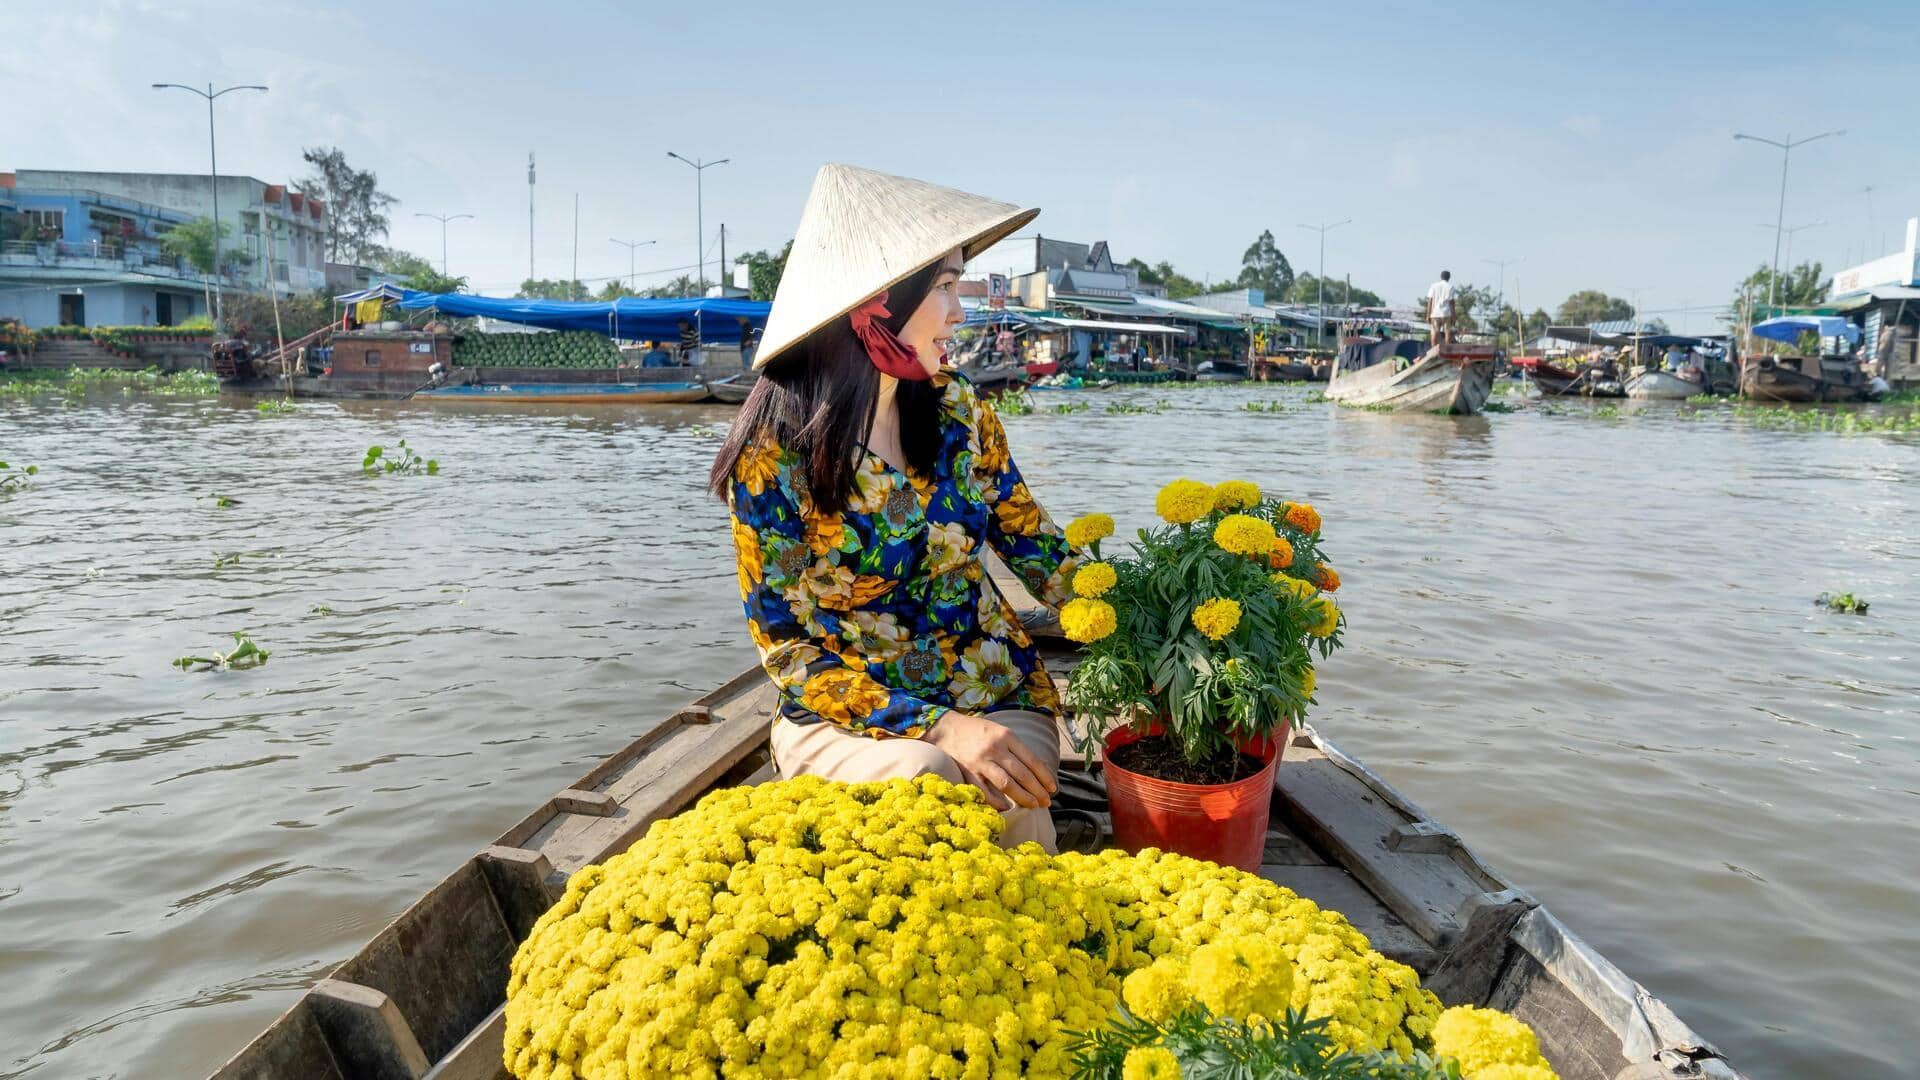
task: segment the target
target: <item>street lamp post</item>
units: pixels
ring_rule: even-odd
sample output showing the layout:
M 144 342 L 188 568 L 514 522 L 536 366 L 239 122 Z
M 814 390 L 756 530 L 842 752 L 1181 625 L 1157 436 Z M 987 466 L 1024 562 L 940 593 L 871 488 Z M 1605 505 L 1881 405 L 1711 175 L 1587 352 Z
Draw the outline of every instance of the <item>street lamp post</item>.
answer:
M 423 212 L 417 212 L 413 215 L 439 221 L 442 225 L 442 242 L 443 254 L 442 277 L 448 277 L 447 240 L 447 223 L 452 220 L 473 219 L 474 215 L 465 213 L 449 215 L 445 215 Z
M 256 90 L 264 92 L 269 88 L 263 85 L 234 85 L 215 92 L 210 82 L 205 91 L 183 84 L 155 83 L 151 86 L 156 89 L 176 88 L 188 91 L 206 99 L 209 119 L 210 187 L 212 195 L 212 227 L 214 296 L 215 304 L 214 320 L 217 327 L 223 323 L 223 305 L 219 279 L 220 265 L 220 243 L 221 225 L 218 208 L 217 159 L 215 141 L 213 101 L 222 96 L 238 90 Z
M 1844 129 L 1837 129 L 1796 140 L 1789 135 L 1784 142 L 1740 133 L 1734 133 L 1733 139 L 1759 142 L 1782 149 L 1783 153 L 1780 193 L 1775 226 L 1776 238 L 1769 285 L 1769 308 L 1773 306 L 1779 266 L 1781 230 L 1784 224 L 1784 205 L 1788 168 L 1791 150 L 1798 146 L 1830 136 L 1840 136 L 1846 133 Z
M 1318 308 L 1317 331 L 1317 343 L 1324 346 L 1325 303 L 1324 298 L 1325 274 L 1324 257 L 1326 232 L 1352 222 L 1349 218 L 1338 222 L 1315 225 L 1299 224 L 1299 228 L 1319 232 L 1319 269 L 1317 277 L 1317 304 Z
M 1823 220 L 1784 228 L 1772 224 L 1758 223 L 1757 227 L 1783 232 L 1786 237 L 1786 249 L 1785 260 L 1792 273 L 1791 247 L 1794 234 L 1805 229 L 1823 226 L 1829 224 Z
M 666 155 L 692 167 L 696 173 L 696 219 L 697 235 L 696 252 L 698 263 L 698 294 L 704 296 L 704 248 L 703 193 L 702 184 L 704 169 L 727 163 L 731 159 L 723 159 L 707 162 L 687 158 L 669 150 Z
M 1495 317 L 1497 317 L 1499 309 L 1504 306 L 1504 276 L 1506 266 L 1524 260 L 1524 256 L 1498 259 L 1482 259 L 1485 263 L 1495 265 L 1499 268 L 1499 286 L 1496 301 Z
M 658 242 L 656 240 L 636 241 L 627 241 L 616 238 L 610 238 L 610 242 L 624 246 L 628 248 L 630 257 L 630 270 L 628 280 L 628 288 L 630 293 L 634 291 L 634 252 L 638 247 L 651 245 Z

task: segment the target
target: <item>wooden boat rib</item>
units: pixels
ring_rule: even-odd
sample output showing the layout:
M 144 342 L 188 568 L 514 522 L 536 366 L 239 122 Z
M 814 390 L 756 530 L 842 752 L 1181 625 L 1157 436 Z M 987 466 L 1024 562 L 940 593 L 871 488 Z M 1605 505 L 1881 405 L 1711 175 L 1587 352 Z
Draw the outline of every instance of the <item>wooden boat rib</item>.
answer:
M 776 778 L 767 741 L 776 692 L 756 666 L 685 707 L 558 793 L 439 883 L 224 1065 L 217 1079 L 408 1077 L 432 1080 L 492 1080 L 503 1076 L 504 998 L 511 955 L 575 871 L 629 848 L 654 822 L 680 812 L 714 789 Z M 1669 1010 L 1366 765 L 1310 726 L 1294 732 L 1274 782 L 1273 819 L 1260 874 L 1347 916 L 1383 954 L 1413 966 L 1443 1002 L 1484 1004 L 1511 1012 L 1534 1028 L 1545 1055 L 1565 1080 L 1740 1080 L 1741 1075 Z M 1063 740 L 1060 804 L 1105 811 L 1104 787 Z M 1024 615 L 1060 683 L 1076 661 L 1049 613 Z
M 1356 368 L 1336 365 L 1324 395 L 1329 399 L 1345 405 L 1402 411 L 1441 412 L 1466 415 L 1480 412 L 1491 392 L 1494 362 L 1499 350 L 1491 346 L 1453 345 L 1432 348 L 1408 367 L 1398 370 L 1398 363 L 1390 358 Z M 1342 364 L 1349 358 L 1343 353 Z

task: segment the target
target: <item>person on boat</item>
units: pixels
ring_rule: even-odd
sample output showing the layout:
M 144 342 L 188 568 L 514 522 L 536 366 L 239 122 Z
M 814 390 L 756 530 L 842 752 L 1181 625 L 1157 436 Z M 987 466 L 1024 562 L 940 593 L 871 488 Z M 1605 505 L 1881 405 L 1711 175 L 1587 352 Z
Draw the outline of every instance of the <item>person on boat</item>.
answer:
M 660 341 L 648 341 L 648 349 L 642 354 L 641 367 L 646 368 L 661 368 L 674 366 L 673 360 L 669 353 L 662 347 Z
M 1430 285 L 1427 295 L 1428 307 L 1428 320 L 1432 329 L 1432 340 L 1435 345 L 1452 344 L 1452 325 L 1454 313 L 1454 296 L 1450 278 L 1450 271 L 1443 270 L 1438 281 Z
M 1056 831 L 1048 807 L 1057 788 L 1060 718 L 1054 686 L 1025 630 L 987 574 L 983 559 L 990 548 L 1049 607 L 1065 603 L 1080 557 L 1032 495 L 1011 458 L 1000 421 L 969 380 L 942 362 L 964 316 L 957 283 L 966 260 L 1017 230 L 1039 213 L 952 189 L 831 163 L 816 176 L 753 365 L 761 374 L 713 465 L 709 488 L 729 504 L 740 588 L 751 635 L 780 698 L 770 744 L 780 773 L 858 782 L 931 773 L 979 787 L 1008 820 L 1001 844 L 1037 841 L 1053 851 Z
M 1664 356 L 1664 366 L 1667 371 L 1676 373 L 1688 366 L 1690 359 L 1688 351 L 1677 343 L 1670 345 Z

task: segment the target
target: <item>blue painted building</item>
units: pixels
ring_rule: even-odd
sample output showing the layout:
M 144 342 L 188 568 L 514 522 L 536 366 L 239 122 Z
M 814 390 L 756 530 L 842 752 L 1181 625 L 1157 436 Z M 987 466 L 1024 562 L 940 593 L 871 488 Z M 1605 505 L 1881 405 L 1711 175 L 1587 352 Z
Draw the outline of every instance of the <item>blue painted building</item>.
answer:
M 212 214 L 212 197 L 205 175 L 24 171 L 0 174 L 0 317 L 14 317 L 34 328 L 62 325 L 174 325 L 208 313 L 208 282 L 203 274 L 164 249 L 161 240 L 175 227 Z M 220 218 L 227 225 L 218 287 L 226 290 L 304 292 L 325 288 L 325 206 L 282 185 L 270 185 L 249 177 L 220 176 Z

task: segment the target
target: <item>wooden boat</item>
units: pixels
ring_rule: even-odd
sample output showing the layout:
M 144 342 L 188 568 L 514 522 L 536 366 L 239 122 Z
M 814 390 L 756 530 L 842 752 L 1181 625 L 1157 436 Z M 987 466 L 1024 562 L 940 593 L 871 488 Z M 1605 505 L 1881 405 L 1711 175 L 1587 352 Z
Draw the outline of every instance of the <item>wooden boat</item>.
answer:
M 711 398 L 722 403 L 737 404 L 744 402 L 758 379 L 757 373 L 748 372 L 721 380 L 707 383 Z
M 1629 399 L 1680 400 L 1708 392 L 1703 374 L 1698 368 L 1690 368 L 1678 374 L 1643 366 L 1631 368 L 1624 382 L 1626 395 Z
M 1741 396 L 1754 400 L 1782 402 L 1855 402 L 1871 400 L 1875 395 L 1858 362 L 1846 359 L 1827 360 L 1817 357 L 1761 355 L 1748 356 L 1740 369 L 1739 388 Z
M 1325 392 L 1328 399 L 1351 406 L 1376 407 L 1389 410 L 1473 414 L 1481 410 L 1490 394 L 1497 348 L 1487 345 L 1448 345 L 1435 347 L 1405 366 L 1407 348 L 1418 343 L 1386 341 L 1367 345 L 1351 345 L 1343 349 Z
M 709 395 L 709 384 L 702 382 L 649 382 L 645 383 L 487 383 L 436 387 L 419 391 L 414 396 L 419 399 L 439 402 L 456 401 L 536 402 L 616 404 L 690 403 L 705 400 Z
M 776 692 L 757 666 L 721 684 L 591 769 L 441 881 L 360 951 L 323 979 L 215 1074 L 217 1080 L 389 1077 L 472 1080 L 503 1078 L 504 999 L 510 957 L 574 872 L 627 849 L 657 820 L 675 815 L 713 789 L 774 779 L 768 739 Z M 1277 773 L 1262 875 L 1347 916 L 1383 954 L 1413 966 L 1444 1003 L 1477 1003 L 1509 1011 L 1533 1027 L 1545 1055 L 1564 1080 L 1739 1080 L 1740 1074 L 1667 1008 L 1390 784 L 1323 734 L 1307 726 L 1293 734 Z M 1060 805 L 1105 812 L 1104 786 L 1063 739 Z M 1078 657 L 1044 612 L 1024 615 L 1060 683 Z
M 1541 357 L 1517 357 L 1512 359 L 1512 365 L 1526 373 L 1544 396 L 1625 397 L 1625 389 L 1619 380 L 1612 375 L 1611 365 L 1598 363 L 1581 364 L 1577 369 L 1557 365 Z

